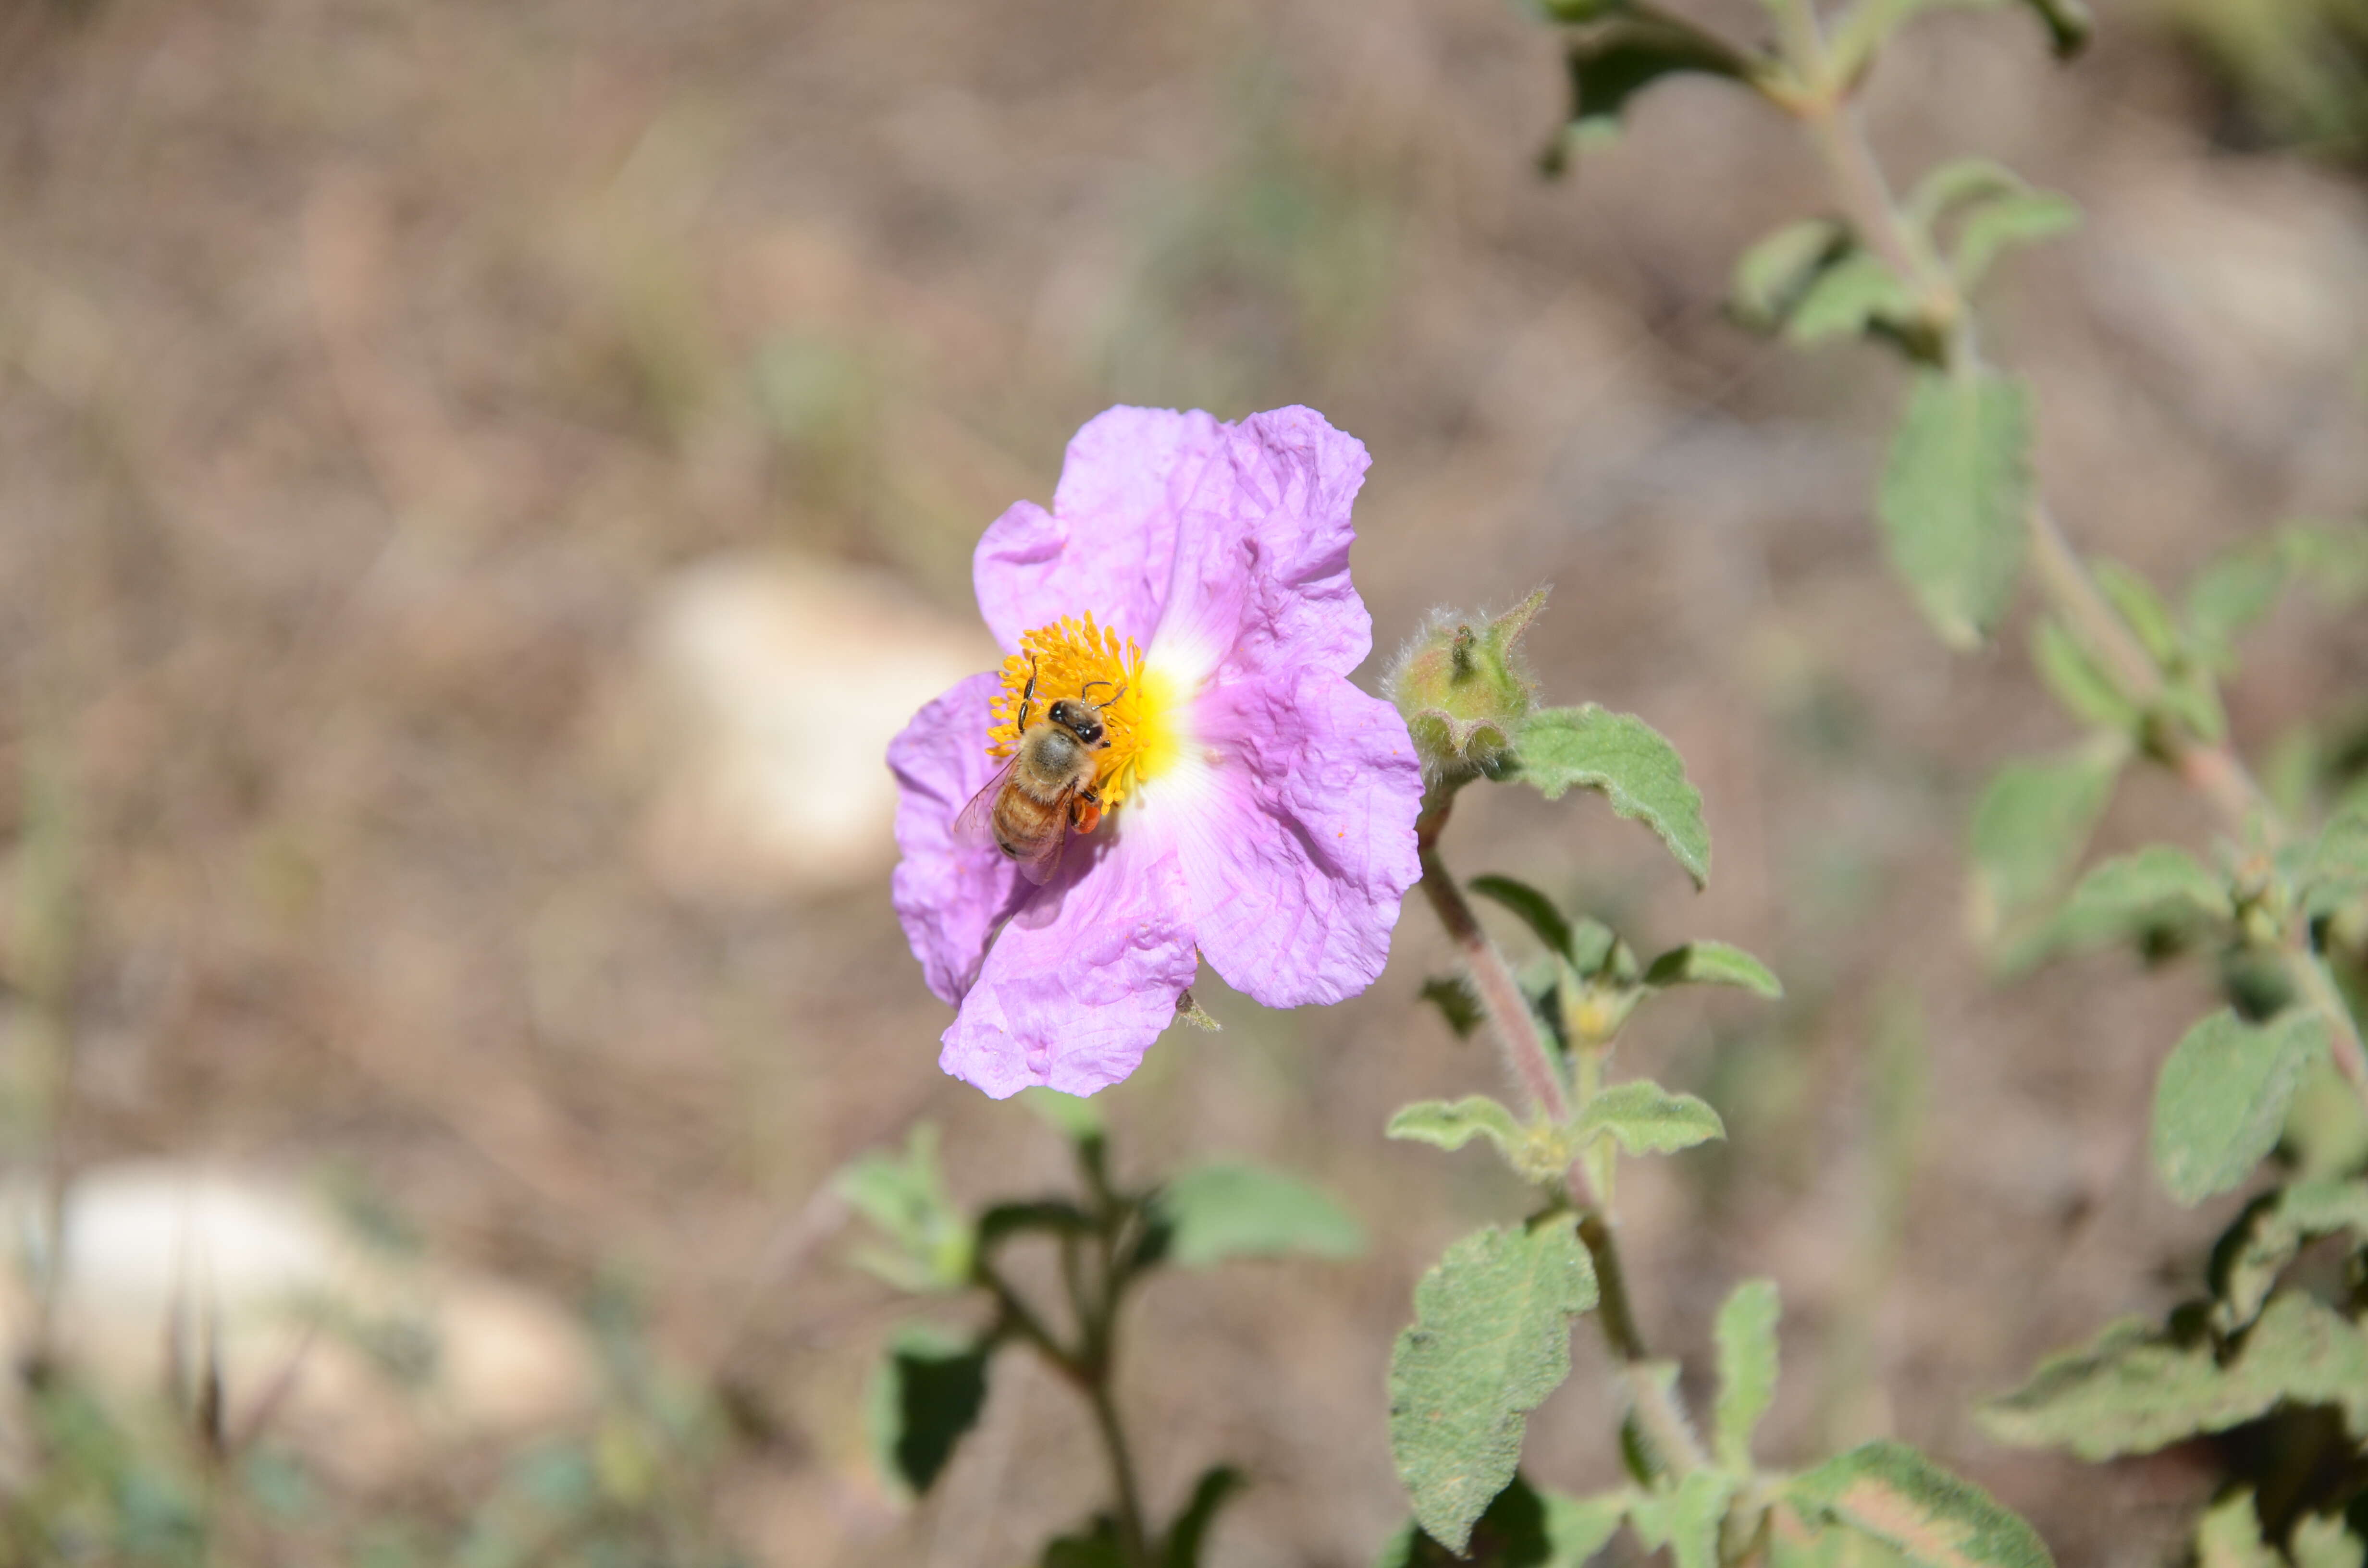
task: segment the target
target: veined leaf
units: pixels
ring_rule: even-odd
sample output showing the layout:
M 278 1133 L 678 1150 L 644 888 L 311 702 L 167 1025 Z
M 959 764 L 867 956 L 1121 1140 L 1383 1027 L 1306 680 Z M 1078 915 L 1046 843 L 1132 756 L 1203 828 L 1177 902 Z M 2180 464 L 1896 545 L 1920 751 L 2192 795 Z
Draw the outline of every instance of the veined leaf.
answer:
M 1690 1471 L 1672 1490 L 1639 1494 L 1629 1506 L 1628 1518 L 1640 1541 L 1652 1551 L 1668 1547 L 1676 1568 L 1719 1568 L 1718 1539 L 1727 1506 L 1739 1485 L 1737 1478 L 1707 1467 Z
M 1993 943 L 2026 924 L 2051 900 L 2084 851 L 2130 748 L 2123 737 L 2101 735 L 2064 754 L 2005 764 L 1993 778 L 1975 808 L 1970 835 L 1972 923 L 1977 935 Z
M 1336 1259 L 1358 1256 L 1364 1248 L 1363 1233 L 1356 1221 L 1328 1197 L 1288 1175 L 1239 1162 L 1202 1165 L 1173 1178 L 1155 1199 L 1155 1214 L 1171 1231 L 1165 1256 L 1183 1267 L 1199 1267 L 1227 1260 L 1300 1254 Z
M 1534 1487 L 1518 1473 L 1479 1518 L 1463 1555 L 1449 1551 L 1411 1521 L 1394 1535 L 1375 1560 L 1375 1568 L 1582 1568 L 1608 1544 L 1625 1515 L 1633 1494 L 1623 1491 L 1580 1498 Z
M 2301 1074 L 2326 1048 L 2325 1021 L 2312 1011 L 2294 1007 L 2263 1025 L 2249 1025 L 2228 1008 L 2202 1020 L 2182 1038 L 2165 1063 L 2157 1085 L 2151 1149 L 2169 1195 L 2187 1207 L 2239 1184 L 2276 1143 Z
M 1520 1126 L 1511 1110 L 1488 1096 L 1474 1095 L 1453 1102 L 1432 1100 L 1406 1105 L 1393 1115 L 1384 1131 L 1387 1138 L 1424 1142 L 1449 1151 L 1459 1149 L 1475 1137 L 1486 1137 L 1509 1155 L 1521 1137 Z
M 1516 915 L 1550 950 L 1568 958 L 1573 950 L 1573 932 L 1570 923 L 1549 897 L 1526 882 L 1498 875 L 1484 875 L 1472 879 L 1467 885 L 1471 891 L 1494 902 Z
M 1772 1000 L 1782 997 L 1782 985 L 1764 964 L 1740 949 L 1725 943 L 1705 940 L 1693 942 L 1659 955 L 1645 971 L 1646 984 L 1663 987 L 1684 983 L 1703 983 L 1738 986 Z
M 2099 863 L 2079 881 L 2055 917 L 2052 937 L 2064 946 L 2079 948 L 2135 937 L 2168 922 L 2202 919 L 2224 922 L 2233 918 L 2233 903 L 2226 886 L 2182 848 L 2158 844 Z
M 1916 1450 L 1896 1442 L 1879 1440 L 1851 1450 L 1796 1479 L 1786 1490 L 1797 1506 L 1818 1512 L 1890 1545 L 1919 1568 L 2046 1568 L 2053 1561 L 2032 1527 L 1978 1488 L 1934 1466 Z
M 1913 324 L 1919 311 L 1914 291 L 1878 255 L 1861 248 L 1853 248 L 1816 274 L 1804 290 L 1785 324 L 1785 338 L 1804 347 L 1839 337 L 1861 335 L 1877 324 L 1903 329 Z
M 1582 1148 L 1597 1135 L 1610 1133 L 1628 1154 L 1672 1153 L 1724 1135 L 1723 1123 L 1714 1108 L 1690 1094 L 1672 1094 L 1649 1080 L 1634 1080 L 1607 1087 L 1588 1101 L 1572 1125 L 1573 1140 Z
M 2092 1343 L 2045 1360 L 2023 1387 L 1982 1407 L 1979 1423 L 1992 1438 L 2010 1445 L 2060 1447 L 2089 1461 L 2157 1449 L 2203 1433 L 2222 1431 L 2255 1419 L 2283 1402 L 2340 1405 L 2354 1436 L 2368 1435 L 2368 1334 L 2305 1293 L 2292 1290 L 2274 1295 L 2227 1365 L 2218 1363 L 2208 1342 L 2181 1346 L 2135 1318 L 2111 1324 Z
M 1474 1524 L 1515 1475 L 1529 1413 L 1568 1377 L 1570 1322 L 1597 1302 L 1596 1278 L 1567 1215 L 1522 1230 L 1486 1229 L 1458 1241 L 1417 1287 L 1415 1324 L 1397 1338 L 1391 1365 L 1391 1446 L 1400 1477 L 1411 1494 L 1416 1519 L 1429 1534 L 1459 1554 L 1466 1548 Z
M 1783 226 L 1753 244 L 1737 262 L 1730 289 L 1729 312 L 1740 324 L 1756 331 L 1772 333 L 1782 328 L 1819 277 L 1850 250 L 1847 230 L 1829 219 L 1809 219 Z
M 2002 617 L 2021 570 L 2031 488 L 2029 399 L 2021 382 L 1991 374 L 1967 374 L 1919 371 L 1882 481 L 1877 504 L 1893 564 L 1907 580 L 1926 617 L 1944 642 L 1962 650 L 1979 644 Z
M 1649 825 L 1699 887 L 1707 881 L 1711 842 L 1702 820 L 1701 796 L 1685 776 L 1682 760 L 1670 743 L 1640 720 L 1591 703 L 1574 708 L 1539 710 L 1523 721 L 1518 743 L 1517 775 L 1554 801 L 1575 786 L 1602 792 L 1617 814 Z
M 2309 1239 L 2351 1231 L 2368 1243 L 2368 1181 L 2331 1177 L 2300 1180 L 2253 1200 L 2216 1243 L 2210 1260 L 2209 1279 L 2214 1297 L 2211 1316 L 2214 1330 L 2226 1337 L 2240 1332 L 2257 1318 L 2283 1271 Z
M 915 1495 L 926 1493 L 943 1471 L 961 1438 L 976 1424 L 986 1394 L 985 1370 L 993 1346 L 921 1321 L 899 1326 L 866 1395 L 867 1419 L 873 1452 L 882 1474 Z
M 1720 1463 L 1734 1473 L 1749 1474 L 1753 1469 L 1750 1443 L 1753 1432 L 1773 1401 L 1779 1370 L 1777 1328 L 1781 1309 L 1777 1288 L 1771 1279 L 1751 1279 L 1737 1286 L 1723 1304 L 1715 1326 L 1720 1383 L 1715 1410 L 1715 1446 Z

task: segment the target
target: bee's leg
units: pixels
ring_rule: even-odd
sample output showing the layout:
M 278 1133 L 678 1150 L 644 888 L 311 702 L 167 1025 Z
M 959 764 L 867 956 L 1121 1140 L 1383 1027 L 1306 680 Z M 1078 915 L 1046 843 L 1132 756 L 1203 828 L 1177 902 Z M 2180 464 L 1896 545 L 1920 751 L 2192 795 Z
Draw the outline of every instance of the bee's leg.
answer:
M 1037 678 L 1036 657 L 1031 653 L 1030 657 L 1030 677 L 1025 686 L 1017 718 L 1017 728 L 1024 733 L 1028 727 L 1029 712 Z
M 1088 835 L 1096 831 L 1104 814 L 1104 808 L 1089 790 L 1080 790 L 1071 801 L 1071 824 L 1079 833 Z

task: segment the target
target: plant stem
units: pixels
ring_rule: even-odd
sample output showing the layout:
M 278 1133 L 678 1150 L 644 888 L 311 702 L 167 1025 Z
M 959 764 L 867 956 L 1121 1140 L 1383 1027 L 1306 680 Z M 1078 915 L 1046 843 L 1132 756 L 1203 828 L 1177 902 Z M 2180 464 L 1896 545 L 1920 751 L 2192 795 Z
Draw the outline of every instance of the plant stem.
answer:
M 1569 1119 L 1570 1105 L 1557 1065 L 1515 976 L 1486 934 L 1438 852 L 1437 844 L 1452 811 L 1456 784 L 1434 786 L 1416 824 L 1422 888 L 1465 964 L 1509 1072 L 1531 1096 L 1535 1111 L 1554 1126 Z
M 1679 1473 L 1684 1474 L 1707 1463 L 1684 1410 L 1673 1390 L 1657 1373 L 1635 1321 L 1626 1289 L 1611 1217 L 1600 1208 L 1590 1207 L 1579 1215 L 1578 1233 L 1593 1262 L 1599 1293 L 1597 1315 L 1608 1346 L 1623 1364 L 1622 1372 L 1636 1419 L 1659 1455 Z
M 1145 1522 L 1127 1439 L 1116 1410 L 1107 1369 L 1089 1383 L 1087 1391 L 1112 1475 L 1121 1558 L 1133 1568 L 1148 1568 L 1150 1558 Z
M 2364 1103 L 2368 1105 L 2368 1046 L 2364 1046 L 2359 1025 L 2322 957 L 2309 949 L 2306 931 L 2296 948 L 2289 952 L 2288 967 L 2303 992 L 2328 1021 L 2330 1054 L 2336 1065 Z

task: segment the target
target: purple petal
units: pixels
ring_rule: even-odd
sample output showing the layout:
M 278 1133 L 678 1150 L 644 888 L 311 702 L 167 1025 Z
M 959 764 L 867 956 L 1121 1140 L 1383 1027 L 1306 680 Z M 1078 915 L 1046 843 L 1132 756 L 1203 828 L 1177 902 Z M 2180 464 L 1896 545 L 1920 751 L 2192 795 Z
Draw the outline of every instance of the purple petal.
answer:
M 1152 1042 L 1174 1019 L 1177 998 L 1194 977 L 1196 960 L 1182 875 L 1171 837 L 1143 819 L 1122 824 L 1113 817 L 1116 836 L 1072 840 L 1056 877 L 1004 927 L 943 1040 L 940 1067 L 999 1099 L 1036 1084 L 1082 1096 L 1121 1080 L 1133 1072 Z
M 1206 413 L 1122 407 L 1110 408 L 1082 427 L 1068 445 L 1052 513 L 1030 502 L 1018 503 L 988 528 L 973 556 L 974 586 L 983 616 L 1002 647 L 1016 653 L 1022 631 L 1091 610 L 1101 623 L 1147 644 L 1166 599 L 1178 526 L 1178 492 L 1189 492 L 1225 444 L 1226 429 Z
M 1422 793 L 1419 766 L 1404 722 L 1392 707 L 1326 671 L 1307 668 L 1279 678 L 1217 687 L 1203 695 L 1196 716 L 1204 742 L 1215 752 L 1202 796 L 1174 814 L 1195 934 L 1209 962 L 1228 983 L 1269 1006 L 1336 1002 L 1364 990 L 1382 971 L 1403 894 L 1419 877 L 1414 826 Z
M 890 745 L 886 759 L 901 788 L 894 831 L 902 857 L 892 881 L 892 900 L 932 992 L 949 1003 L 958 1003 L 976 977 L 992 930 L 1026 890 L 1016 867 L 992 849 L 957 845 L 951 835 L 953 819 L 998 767 L 986 754 L 990 699 L 999 677 L 987 672 L 964 680 L 923 709 Z
M 1164 650 L 1229 679 L 1269 669 L 1310 667 L 1346 676 L 1371 649 L 1371 619 L 1349 578 L 1350 507 L 1371 461 L 1361 442 L 1336 429 L 1313 410 L 1292 407 L 1258 415 L 1226 429 L 1224 449 L 1184 501 L 1173 576 L 1156 642 Z

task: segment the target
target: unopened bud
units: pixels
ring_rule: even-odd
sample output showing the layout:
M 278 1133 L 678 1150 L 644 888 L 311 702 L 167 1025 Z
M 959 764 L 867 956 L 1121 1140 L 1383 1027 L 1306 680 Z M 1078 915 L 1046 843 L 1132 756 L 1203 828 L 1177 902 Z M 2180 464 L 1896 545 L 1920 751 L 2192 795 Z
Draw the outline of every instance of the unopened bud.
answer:
M 1434 610 L 1401 652 L 1387 678 L 1388 694 L 1406 722 L 1429 777 L 1457 778 L 1495 772 L 1510 759 L 1520 723 L 1531 708 L 1537 687 L 1517 644 L 1544 606 L 1549 590 L 1542 587 L 1511 609 L 1496 616 L 1463 617 L 1451 611 Z

